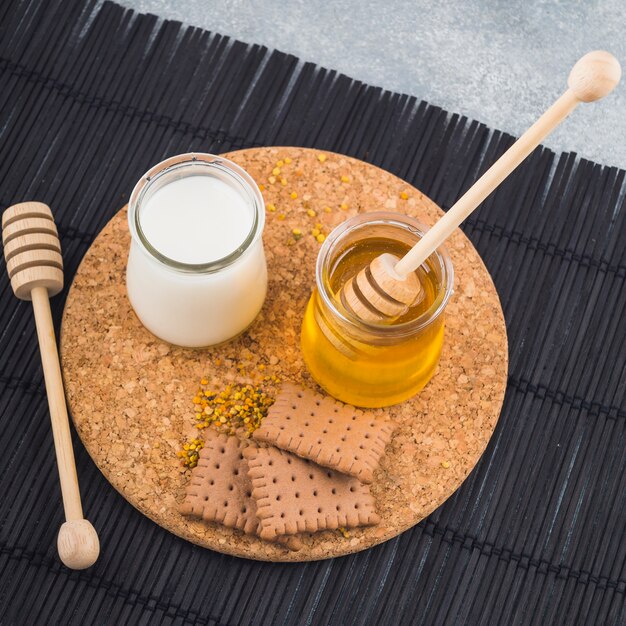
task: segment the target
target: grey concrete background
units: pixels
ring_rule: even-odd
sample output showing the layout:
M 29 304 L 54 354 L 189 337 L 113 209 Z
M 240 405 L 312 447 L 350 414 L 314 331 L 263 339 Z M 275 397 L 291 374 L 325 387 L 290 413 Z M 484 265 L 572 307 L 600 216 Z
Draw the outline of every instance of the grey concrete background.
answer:
M 387 0 L 118 0 L 123 5 L 212 30 L 252 43 L 260 43 L 337 70 L 371 84 L 417 96 L 450 111 L 462 113 L 494 127 L 519 135 L 565 89 L 569 69 L 582 54 L 594 49 L 608 49 L 626 66 L 626 2 L 620 0 Z M 583 157 L 626 168 L 626 81 L 604 101 L 580 107 L 545 143 L 556 151 L 576 151 Z

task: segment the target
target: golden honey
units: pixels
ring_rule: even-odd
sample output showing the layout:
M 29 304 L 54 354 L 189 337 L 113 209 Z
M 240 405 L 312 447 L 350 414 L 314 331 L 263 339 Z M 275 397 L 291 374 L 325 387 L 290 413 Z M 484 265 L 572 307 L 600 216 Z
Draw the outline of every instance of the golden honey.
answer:
M 331 233 L 320 251 L 316 274 L 316 287 L 307 306 L 302 326 L 301 343 L 304 360 L 313 378 L 331 395 L 350 404 L 366 407 L 378 407 L 396 404 L 419 392 L 433 376 L 440 358 L 444 335 L 444 309 L 452 290 L 453 270 L 445 249 L 438 251 L 417 271 L 425 297 L 402 317 L 389 324 L 375 324 L 363 322 L 343 307 L 338 295 L 343 285 L 376 257 L 386 252 L 401 257 L 417 242 L 425 227 L 405 215 L 390 213 L 371 213 L 356 216 L 338 227 Z

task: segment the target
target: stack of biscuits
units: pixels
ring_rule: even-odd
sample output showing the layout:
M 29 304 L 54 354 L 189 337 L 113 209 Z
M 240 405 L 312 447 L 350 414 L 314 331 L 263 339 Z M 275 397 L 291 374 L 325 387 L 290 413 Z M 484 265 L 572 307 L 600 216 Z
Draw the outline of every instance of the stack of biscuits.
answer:
M 392 422 L 287 382 L 259 428 L 254 432 L 251 441 L 207 429 L 205 442 L 191 477 L 181 509 L 182 513 L 259 536 L 264 540 L 282 543 L 287 549 L 296 550 L 302 545 L 298 534 L 331 529 L 376 525 L 379 521 L 369 486 L 393 431 Z

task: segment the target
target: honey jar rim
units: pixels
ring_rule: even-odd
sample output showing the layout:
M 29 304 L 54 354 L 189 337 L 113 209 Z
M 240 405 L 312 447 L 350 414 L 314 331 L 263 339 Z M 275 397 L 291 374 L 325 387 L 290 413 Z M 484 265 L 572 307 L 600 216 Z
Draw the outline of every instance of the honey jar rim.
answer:
M 379 225 L 396 226 L 422 238 L 428 229 L 426 225 L 414 218 L 405 214 L 387 211 L 377 211 L 373 212 L 361 213 L 346 220 L 333 229 L 324 242 L 318 254 L 316 265 L 316 284 L 318 292 L 325 304 L 342 323 L 366 333 L 399 338 L 412 335 L 430 325 L 443 313 L 453 292 L 454 282 L 454 268 L 449 254 L 444 244 L 439 246 L 429 259 L 433 257 L 437 259 L 441 273 L 442 286 L 431 306 L 415 319 L 398 324 L 380 324 L 364 321 L 343 307 L 330 291 L 328 280 L 327 264 L 340 241 L 356 229 Z

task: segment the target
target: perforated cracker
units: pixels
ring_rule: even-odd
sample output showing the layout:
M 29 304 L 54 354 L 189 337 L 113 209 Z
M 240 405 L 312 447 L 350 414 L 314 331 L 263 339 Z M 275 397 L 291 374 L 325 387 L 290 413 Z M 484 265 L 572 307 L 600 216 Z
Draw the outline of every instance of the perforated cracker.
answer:
M 248 464 L 248 472 L 252 485 L 252 494 L 257 506 L 256 513 L 260 520 L 260 537 L 270 540 L 279 535 L 291 535 L 301 532 L 314 532 L 326 529 L 335 529 L 341 526 L 348 528 L 378 524 L 380 518 L 375 510 L 373 497 L 370 493 L 369 487 L 353 477 L 341 474 L 276 448 L 262 448 L 251 445 L 243 452 Z
M 243 454 L 244 449 L 247 444 L 236 437 L 216 432 L 208 428 L 205 432 L 205 443 L 199 454 L 198 465 L 192 470 L 191 481 L 187 487 L 185 499 L 180 508 L 181 513 L 241 530 L 245 533 L 260 535 L 260 522 L 256 510 L 256 503 L 252 495 L 252 487 L 248 474 L 248 466 Z M 298 537 L 275 537 L 272 539 L 292 550 L 299 550 L 302 544 Z
M 393 432 L 395 425 L 390 421 L 375 417 L 371 414 L 342 403 L 329 396 L 319 394 L 291 383 L 285 383 L 276 401 L 271 407 L 260 428 L 255 431 L 253 437 L 258 441 L 263 441 L 307 459 L 314 461 L 318 464 L 358 478 L 363 483 L 372 483 L 376 469 Z
M 223 434 L 207 429 L 205 433 L 205 443 L 199 454 L 198 464 L 192 471 L 191 480 L 186 490 L 186 496 L 180 510 L 184 514 L 195 516 L 211 522 L 217 522 L 225 526 L 239 529 L 249 534 L 255 533 L 258 525 L 255 502 L 251 496 L 251 486 L 245 467 L 242 467 L 244 443 L 236 437 Z

